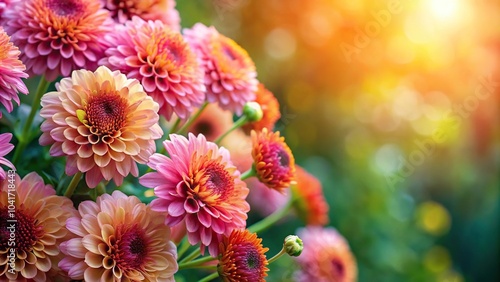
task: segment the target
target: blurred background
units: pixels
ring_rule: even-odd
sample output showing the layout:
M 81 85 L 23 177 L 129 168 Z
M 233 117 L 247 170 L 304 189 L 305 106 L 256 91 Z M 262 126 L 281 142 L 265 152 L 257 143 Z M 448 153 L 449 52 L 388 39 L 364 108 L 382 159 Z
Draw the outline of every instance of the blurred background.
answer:
M 498 125 L 500 114 L 500 2 L 496 0 L 380 0 L 202 0 L 180 1 L 176 4 L 182 18 L 182 27 L 190 27 L 197 21 L 213 26 L 245 48 L 256 63 L 260 81 L 279 98 L 282 115 L 277 127 L 285 136 L 299 163 L 322 181 L 325 194 L 330 206 L 330 223 L 346 237 L 357 260 L 360 281 L 500 281 L 500 198 L 499 194 L 500 136 Z M 295 223 L 263 233 L 264 243 L 271 248 L 270 255 L 278 252 L 283 238 L 302 224 Z M 287 259 L 282 259 L 271 269 L 269 281 L 287 281 L 291 276 Z

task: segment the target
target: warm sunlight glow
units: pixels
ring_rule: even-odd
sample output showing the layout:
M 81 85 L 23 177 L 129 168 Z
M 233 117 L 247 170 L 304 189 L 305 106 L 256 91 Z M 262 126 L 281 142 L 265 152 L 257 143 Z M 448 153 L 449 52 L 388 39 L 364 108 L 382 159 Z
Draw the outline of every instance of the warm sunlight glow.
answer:
M 458 0 L 428 0 L 428 6 L 435 17 L 439 19 L 449 19 L 454 17 L 457 15 L 458 7 L 459 5 Z

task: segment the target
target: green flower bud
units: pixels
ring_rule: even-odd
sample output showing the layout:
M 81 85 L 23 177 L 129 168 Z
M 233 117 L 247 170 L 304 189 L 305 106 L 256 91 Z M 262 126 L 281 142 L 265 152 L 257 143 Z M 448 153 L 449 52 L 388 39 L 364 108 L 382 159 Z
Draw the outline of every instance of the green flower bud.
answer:
M 243 114 L 247 117 L 248 122 L 256 122 L 261 120 L 263 116 L 263 112 L 260 105 L 256 102 L 247 102 L 244 106 L 243 110 Z
M 302 252 L 303 248 L 303 243 L 301 239 L 298 236 L 294 235 L 290 235 L 285 238 L 284 243 L 284 247 L 287 253 L 291 256 L 295 256 L 295 257 L 299 256 Z

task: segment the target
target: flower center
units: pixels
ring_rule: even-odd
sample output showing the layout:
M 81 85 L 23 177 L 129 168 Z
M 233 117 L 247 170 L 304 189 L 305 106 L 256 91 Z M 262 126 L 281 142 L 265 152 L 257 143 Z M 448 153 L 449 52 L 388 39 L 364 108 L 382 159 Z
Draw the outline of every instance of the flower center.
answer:
M 147 244 L 145 241 L 143 231 L 136 225 L 130 227 L 122 226 L 117 227 L 117 240 L 115 246 L 116 247 L 113 259 L 115 260 L 122 270 L 133 269 L 138 269 L 142 266 L 145 259 L 148 253 Z
M 47 0 L 46 4 L 48 8 L 56 13 L 57 15 L 62 16 L 72 16 L 77 14 L 81 14 L 84 10 L 85 7 L 81 1 L 75 0 Z
M 30 216 L 26 215 L 23 209 L 23 206 L 15 210 L 15 212 L 9 214 L 7 207 L 0 208 L 0 238 L 2 238 L 0 245 L 0 250 L 5 250 L 11 247 L 19 251 L 31 252 L 33 245 L 44 235 L 43 227 L 37 224 L 37 220 Z M 9 222 L 9 220 L 17 220 L 17 222 Z M 10 218 L 10 214 L 15 216 Z M 14 246 L 12 242 L 16 242 Z
M 279 159 L 280 165 L 283 167 L 289 167 L 290 163 L 290 159 L 288 154 L 284 149 L 280 147 L 277 154 Z
M 247 265 L 249 270 L 259 268 L 260 270 L 260 256 L 258 252 L 256 250 L 252 249 L 253 250 L 248 251 L 246 257 L 247 255 L 246 259 Z
M 117 131 L 118 131 L 124 126 L 126 119 L 125 113 L 128 104 L 126 100 L 114 93 L 105 93 L 105 94 L 91 97 L 86 107 L 86 111 L 88 122 L 88 126 L 90 127 L 90 131 L 94 134 L 101 135 L 112 135 Z
M 338 278 L 342 278 L 344 275 L 344 267 L 342 263 L 339 260 L 335 259 L 331 262 L 333 267 L 333 268 L 335 272 L 338 276 Z
M 234 188 L 234 182 L 232 177 L 222 164 L 212 163 L 205 169 L 204 173 L 207 177 L 208 175 L 205 185 L 208 191 L 212 192 L 212 195 L 217 195 L 220 200 L 225 200 Z

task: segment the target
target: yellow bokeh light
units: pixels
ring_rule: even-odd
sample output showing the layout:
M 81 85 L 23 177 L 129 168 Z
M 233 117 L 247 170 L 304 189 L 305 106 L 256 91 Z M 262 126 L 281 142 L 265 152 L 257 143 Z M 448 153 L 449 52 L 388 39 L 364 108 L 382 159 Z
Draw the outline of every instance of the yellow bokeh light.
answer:
M 430 10 L 434 15 L 436 18 L 441 19 L 450 19 L 457 16 L 459 5 L 458 0 L 429 0 L 428 2 L 428 6 Z
M 417 217 L 418 225 L 429 234 L 437 236 L 447 233 L 450 228 L 451 224 L 451 217 L 447 210 L 440 204 L 432 201 L 428 201 L 421 204 L 418 208 L 417 213 Z

